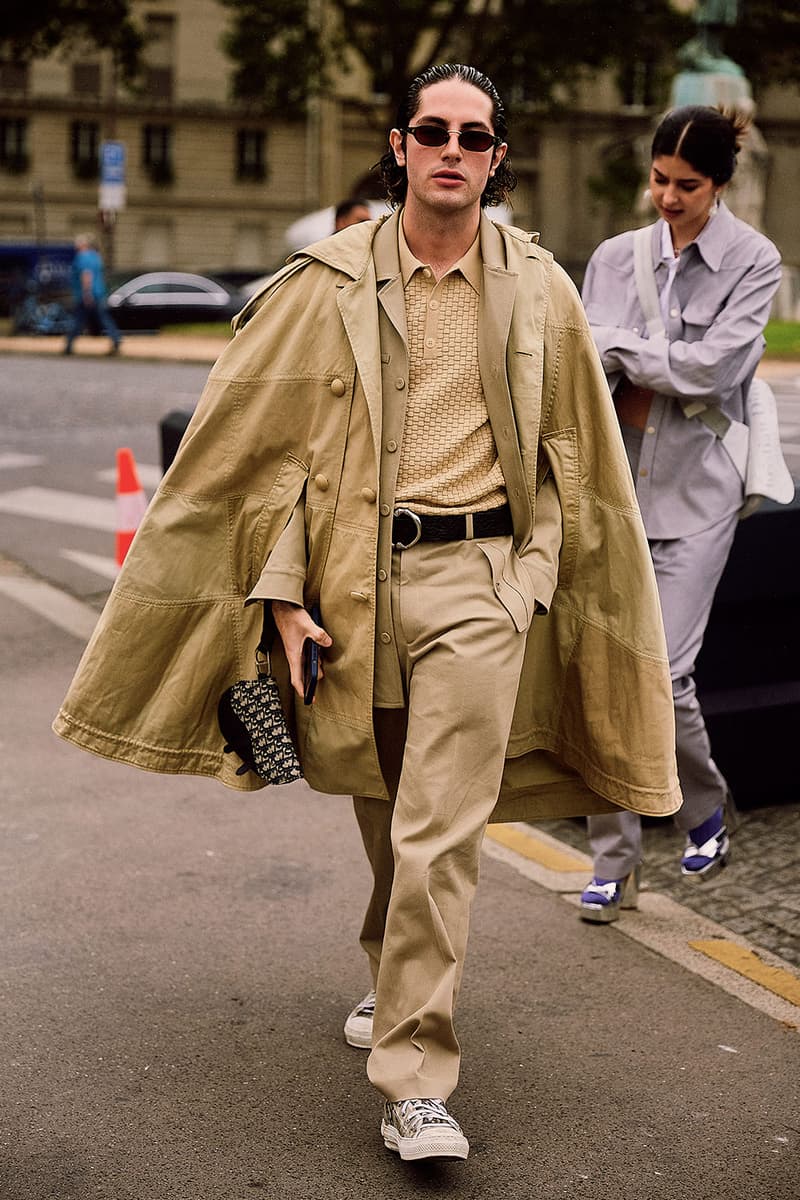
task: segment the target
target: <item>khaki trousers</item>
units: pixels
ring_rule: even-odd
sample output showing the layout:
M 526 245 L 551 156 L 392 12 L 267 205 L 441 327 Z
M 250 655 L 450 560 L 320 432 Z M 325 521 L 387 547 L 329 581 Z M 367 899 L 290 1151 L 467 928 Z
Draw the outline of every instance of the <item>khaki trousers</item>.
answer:
M 362 931 L 362 943 L 369 957 L 377 994 L 372 1048 L 367 1067 L 370 1080 L 390 1101 L 420 1096 L 447 1098 L 457 1084 L 460 1054 L 453 1018 L 466 950 L 471 905 L 478 877 L 480 849 L 485 827 L 497 799 L 523 659 L 525 638 L 496 594 L 487 557 L 477 540 L 448 543 L 424 543 L 393 554 L 392 591 L 393 632 L 405 688 L 406 708 L 375 710 L 376 733 L 383 769 L 394 803 L 354 796 L 355 810 L 374 876 L 374 888 Z M 513 554 L 510 538 L 484 539 L 507 555 Z

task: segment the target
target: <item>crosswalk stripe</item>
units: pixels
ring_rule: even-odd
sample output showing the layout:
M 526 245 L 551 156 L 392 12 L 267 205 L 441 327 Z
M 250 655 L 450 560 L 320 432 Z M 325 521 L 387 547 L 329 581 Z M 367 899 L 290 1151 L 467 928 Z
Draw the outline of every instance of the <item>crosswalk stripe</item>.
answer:
M 42 487 L 33 486 L 0 493 L 0 511 L 33 518 L 113 532 L 116 528 L 116 508 L 114 500 Z
M 15 575 L 0 575 L 0 592 L 38 614 L 65 631 L 84 641 L 88 640 L 98 619 L 98 613 L 87 605 L 59 589 L 43 581 Z
M 103 556 L 77 550 L 61 549 L 60 556 L 104 578 L 114 580 L 118 576 L 119 569 L 113 556 Z
M 0 453 L 0 469 L 15 469 L 25 467 L 33 467 L 42 464 L 45 460 L 42 456 L 10 452 Z

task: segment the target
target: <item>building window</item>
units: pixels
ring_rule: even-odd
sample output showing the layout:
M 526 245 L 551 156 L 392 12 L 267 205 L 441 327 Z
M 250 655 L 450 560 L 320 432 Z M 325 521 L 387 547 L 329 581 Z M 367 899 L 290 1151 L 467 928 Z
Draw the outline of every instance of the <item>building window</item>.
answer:
M 236 146 L 236 178 L 241 181 L 260 182 L 266 178 L 266 135 L 264 131 L 253 129 L 241 129 L 237 131 Z
M 99 126 L 97 122 L 76 120 L 71 124 L 71 136 L 70 159 L 74 175 L 81 180 L 96 180 L 99 176 Z
M 101 90 L 101 69 L 99 63 L 87 62 L 72 63 L 72 91 L 74 95 L 99 97 Z
M 623 104 L 627 107 L 638 109 L 648 109 L 656 103 L 656 78 L 655 63 L 646 59 L 638 57 L 623 68 L 619 76 L 619 86 L 622 96 Z
M 10 173 L 19 174 L 24 173 L 29 168 L 29 156 L 27 146 L 27 130 L 28 124 L 26 118 L 0 118 L 0 168 Z
M 29 73 L 28 64 L 15 62 L 8 59 L 0 59 L 0 92 L 7 93 L 26 93 L 28 89 Z
M 144 81 L 146 94 L 153 100 L 171 100 L 173 96 L 175 40 L 175 19 L 172 15 L 149 14 L 146 18 L 144 61 Z
M 143 127 L 142 162 L 153 183 L 168 184 L 174 181 L 174 173 L 172 151 L 172 127 L 164 124 L 148 124 Z

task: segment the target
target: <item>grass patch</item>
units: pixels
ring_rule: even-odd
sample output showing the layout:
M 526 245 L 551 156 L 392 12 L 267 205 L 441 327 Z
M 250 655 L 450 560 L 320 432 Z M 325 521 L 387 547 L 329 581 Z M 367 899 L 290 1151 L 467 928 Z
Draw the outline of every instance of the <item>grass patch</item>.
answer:
M 765 357 L 773 359 L 800 359 L 800 322 L 788 321 L 769 321 L 765 330 L 766 345 Z

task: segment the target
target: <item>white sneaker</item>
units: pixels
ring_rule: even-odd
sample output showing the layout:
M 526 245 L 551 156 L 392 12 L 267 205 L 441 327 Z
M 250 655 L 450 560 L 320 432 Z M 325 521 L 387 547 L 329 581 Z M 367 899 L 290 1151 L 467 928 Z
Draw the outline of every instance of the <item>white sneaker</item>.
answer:
M 381 1131 L 386 1147 L 398 1153 L 403 1161 L 414 1161 L 433 1158 L 456 1159 L 467 1159 L 469 1144 L 459 1125 L 449 1113 L 442 1099 L 411 1098 L 397 1102 L 385 1102 Z
M 344 1036 L 347 1043 L 352 1047 L 371 1049 L 373 1021 L 376 997 L 375 991 L 371 990 L 364 998 L 351 1012 L 348 1016 L 344 1026 Z

